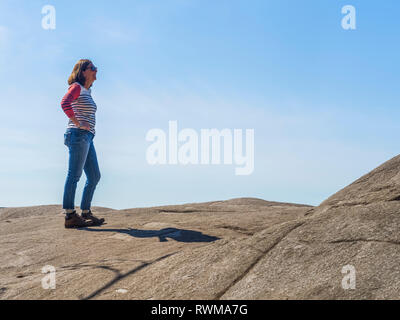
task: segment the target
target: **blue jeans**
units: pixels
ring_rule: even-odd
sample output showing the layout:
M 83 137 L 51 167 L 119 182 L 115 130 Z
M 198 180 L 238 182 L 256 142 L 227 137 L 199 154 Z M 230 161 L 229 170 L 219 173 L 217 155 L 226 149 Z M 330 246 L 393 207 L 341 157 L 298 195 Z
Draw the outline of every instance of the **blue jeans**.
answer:
M 90 210 L 91 203 L 96 186 L 100 179 L 100 173 L 95 148 L 93 142 L 94 134 L 84 129 L 72 128 L 67 128 L 66 132 L 64 135 L 64 144 L 69 148 L 69 155 L 68 174 L 65 183 L 63 201 L 63 209 L 75 209 L 74 201 L 77 184 L 80 178 L 84 169 L 87 179 L 83 192 L 81 204 L 81 210 Z

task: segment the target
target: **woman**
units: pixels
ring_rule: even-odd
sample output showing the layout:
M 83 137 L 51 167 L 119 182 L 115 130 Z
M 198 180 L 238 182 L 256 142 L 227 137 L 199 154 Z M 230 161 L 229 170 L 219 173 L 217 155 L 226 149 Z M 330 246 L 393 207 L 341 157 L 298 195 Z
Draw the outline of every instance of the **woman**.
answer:
M 63 199 L 63 208 L 65 211 L 65 228 L 70 228 L 83 227 L 91 225 L 100 225 L 105 221 L 94 216 L 91 211 L 91 203 L 96 186 L 100 178 L 100 173 L 95 148 L 93 143 L 93 139 L 95 135 L 95 114 L 97 107 L 91 96 L 91 86 L 96 79 L 97 69 L 90 60 L 82 59 L 77 62 L 68 80 L 69 88 L 61 102 L 61 107 L 69 119 L 66 131 L 64 135 L 64 144 L 69 148 L 69 158 L 68 173 L 65 184 Z M 84 189 L 80 208 L 82 212 L 80 217 L 76 212 L 74 202 L 77 183 L 80 178 L 84 169 L 87 179 Z

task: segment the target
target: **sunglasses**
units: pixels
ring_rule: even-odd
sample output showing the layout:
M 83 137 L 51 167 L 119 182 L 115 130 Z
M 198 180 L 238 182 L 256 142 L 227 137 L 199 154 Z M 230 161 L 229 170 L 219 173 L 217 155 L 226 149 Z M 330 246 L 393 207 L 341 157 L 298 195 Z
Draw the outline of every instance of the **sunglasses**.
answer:
M 97 66 L 96 68 L 93 64 L 90 68 L 91 71 L 97 71 Z M 86 67 L 86 69 L 87 69 L 87 68 Z

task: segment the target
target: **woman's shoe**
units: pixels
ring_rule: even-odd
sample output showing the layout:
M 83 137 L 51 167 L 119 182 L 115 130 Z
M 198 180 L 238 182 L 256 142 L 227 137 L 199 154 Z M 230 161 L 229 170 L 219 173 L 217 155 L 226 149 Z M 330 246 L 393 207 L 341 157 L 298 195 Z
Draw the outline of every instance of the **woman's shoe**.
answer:
M 88 222 L 83 219 L 74 211 L 74 212 L 69 214 L 69 217 L 65 219 L 65 228 L 76 228 L 92 226 L 93 224 L 90 222 Z
M 83 219 L 89 220 L 93 223 L 91 224 L 94 225 L 98 226 L 104 223 L 105 219 L 103 218 L 98 218 L 92 214 L 91 210 L 90 209 L 88 213 L 82 213 L 81 215 Z

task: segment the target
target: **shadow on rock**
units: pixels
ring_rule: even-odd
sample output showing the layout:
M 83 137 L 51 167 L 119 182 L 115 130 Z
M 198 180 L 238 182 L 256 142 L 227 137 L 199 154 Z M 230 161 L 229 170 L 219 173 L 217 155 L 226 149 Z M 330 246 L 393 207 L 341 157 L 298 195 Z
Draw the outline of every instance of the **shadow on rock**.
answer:
M 115 232 L 129 235 L 133 237 L 141 238 L 145 238 L 158 237 L 160 242 L 168 241 L 167 238 L 173 239 L 173 240 L 181 242 L 212 242 L 220 239 L 220 238 L 213 236 L 206 235 L 201 232 L 197 231 L 181 229 L 173 228 L 166 228 L 158 230 L 142 230 L 130 228 L 124 229 L 100 229 L 84 228 L 79 229 L 82 230 L 96 232 Z

